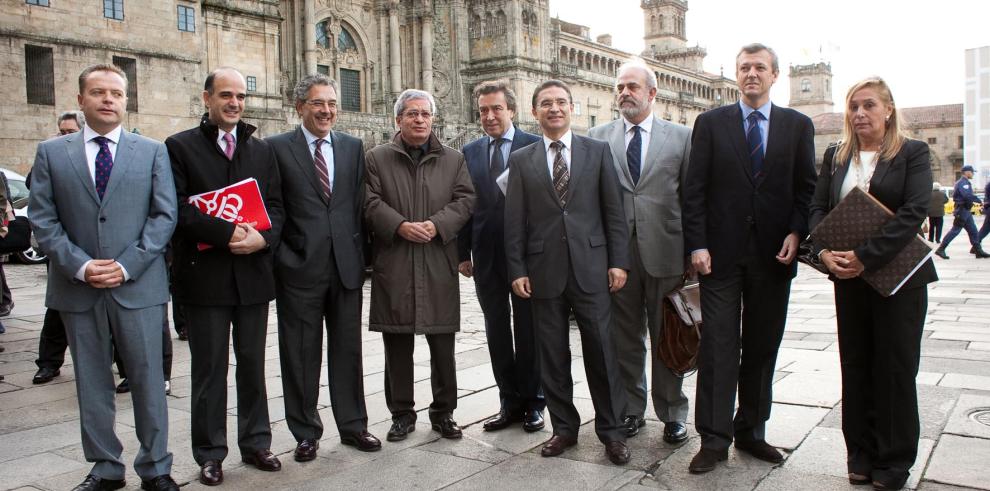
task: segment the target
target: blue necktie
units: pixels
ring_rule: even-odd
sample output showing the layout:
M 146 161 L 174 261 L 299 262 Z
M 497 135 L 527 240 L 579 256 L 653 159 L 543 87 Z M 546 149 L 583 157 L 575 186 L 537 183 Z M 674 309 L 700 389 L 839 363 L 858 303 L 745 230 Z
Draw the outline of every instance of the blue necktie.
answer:
M 503 154 L 501 150 L 502 144 L 508 139 L 498 138 L 492 142 L 492 146 L 494 147 L 490 156 L 490 161 L 489 178 L 494 183 L 499 176 L 504 172 L 505 167 Z
M 753 176 L 757 178 L 761 176 L 764 160 L 764 153 L 763 142 L 759 122 L 764 118 L 763 114 L 758 111 L 753 111 L 747 118 L 748 127 L 747 134 L 747 140 L 750 152 Z
M 633 126 L 634 134 L 627 147 L 626 157 L 628 166 L 634 185 L 637 184 L 641 173 L 641 157 L 642 145 L 641 128 L 637 125 Z
M 92 138 L 100 147 L 95 160 L 95 186 L 97 193 L 101 200 L 103 199 L 112 169 L 113 165 L 113 158 L 108 144 L 110 140 L 102 136 Z

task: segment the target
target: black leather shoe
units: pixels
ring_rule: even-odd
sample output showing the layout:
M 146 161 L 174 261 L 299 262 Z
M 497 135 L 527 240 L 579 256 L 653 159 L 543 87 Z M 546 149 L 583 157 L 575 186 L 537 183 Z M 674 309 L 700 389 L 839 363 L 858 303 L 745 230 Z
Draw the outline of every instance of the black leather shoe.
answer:
M 305 462 L 314 460 L 316 458 L 319 447 L 319 441 L 314 439 L 304 439 L 298 443 L 294 453 L 294 460 L 298 462 Z
M 625 417 L 623 424 L 627 437 L 632 437 L 638 435 L 639 429 L 645 426 L 645 420 L 644 418 L 632 415 L 630 415 Z
M 221 484 L 224 479 L 221 461 L 213 460 L 205 462 L 201 467 L 199 478 L 200 483 L 207 486 L 215 486 Z
M 183 327 L 178 329 L 178 339 L 181 341 L 188 341 L 188 331 L 186 327 Z
M 689 465 L 689 472 L 697 474 L 709 472 L 714 469 L 718 462 L 727 460 L 727 450 L 720 451 L 706 448 L 701 448 L 698 453 L 694 456 Z
M 462 437 L 462 432 L 457 423 L 453 420 L 451 416 L 446 416 L 439 421 L 432 423 L 432 429 L 439 432 L 443 438 L 452 439 L 458 439 Z
M 934 254 L 944 259 L 948 260 L 949 258 L 944 249 L 940 247 L 936 250 Z
M 281 464 L 278 458 L 268 449 L 260 450 L 248 455 L 242 455 L 242 462 L 246 463 L 255 467 L 260 470 L 268 472 L 275 472 L 281 470 Z
M 542 430 L 545 426 L 545 421 L 541 411 L 537 410 L 530 410 L 525 413 L 523 421 L 523 429 L 527 432 L 534 432 Z
M 498 414 L 487 420 L 483 424 L 484 431 L 498 431 L 518 422 L 523 421 L 522 413 L 518 411 L 512 411 L 501 409 Z
M 772 463 L 780 463 L 784 461 L 782 454 L 775 448 L 763 440 L 749 441 L 740 441 L 736 440 L 734 445 L 739 450 L 747 453 L 761 460 Z
M 687 431 L 683 422 L 670 422 L 665 424 L 663 438 L 665 442 L 673 444 L 684 442 L 688 437 Z
M 124 479 L 118 480 L 104 479 L 94 475 L 89 474 L 83 482 L 71 490 L 74 491 L 110 491 L 120 489 L 124 487 L 126 483 Z
M 415 431 L 415 420 L 407 418 L 393 419 L 393 423 L 388 431 L 386 439 L 393 442 L 403 440 L 407 438 L 408 434 Z
M 345 436 L 341 436 L 341 444 L 352 446 L 361 451 L 368 452 L 373 452 L 381 450 L 381 441 L 364 429 L 363 431 Z
M 573 446 L 577 444 L 577 440 L 574 438 L 558 435 L 553 435 L 544 445 L 541 450 L 541 455 L 544 457 L 550 457 L 557 456 L 563 453 L 566 448 Z
M 867 475 L 859 474 L 851 472 L 848 475 L 849 484 L 854 485 L 868 485 L 872 484 L 871 478 Z
M 129 384 L 128 379 L 124 378 L 116 388 L 116 393 L 120 394 L 122 393 L 126 393 L 130 392 Z
M 42 367 L 37 371 L 32 380 L 32 384 L 44 384 L 49 382 L 55 377 L 60 376 L 60 370 L 47 367 Z
M 982 248 L 976 248 L 973 252 L 976 258 L 990 258 L 990 254 L 986 253 Z
M 175 481 L 168 475 L 160 475 L 148 480 L 142 480 L 141 489 L 148 491 L 178 491 L 179 488 Z
M 620 441 L 610 441 L 605 444 L 605 451 L 607 456 L 612 463 L 618 465 L 623 465 L 629 462 L 630 458 L 630 453 L 625 443 Z

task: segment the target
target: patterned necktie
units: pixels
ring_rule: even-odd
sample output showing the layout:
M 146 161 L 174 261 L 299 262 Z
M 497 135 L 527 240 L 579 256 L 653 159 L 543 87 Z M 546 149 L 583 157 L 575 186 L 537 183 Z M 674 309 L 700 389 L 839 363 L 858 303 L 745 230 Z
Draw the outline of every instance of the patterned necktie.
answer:
M 93 139 L 100 147 L 95 160 L 95 186 L 97 193 L 101 200 L 103 199 L 112 169 L 113 165 L 113 158 L 109 146 L 110 139 L 102 136 L 98 136 Z
M 224 133 L 223 138 L 226 144 L 224 151 L 225 156 L 228 160 L 232 160 L 235 149 L 236 144 L 233 136 L 229 133 Z
M 568 189 L 569 175 L 570 174 L 561 151 L 565 148 L 563 143 L 559 141 L 555 141 L 550 144 L 550 148 L 555 151 L 555 155 L 553 163 L 553 182 L 554 188 L 559 198 L 560 203 L 562 207 L 566 205 Z
M 750 152 L 753 176 L 760 177 L 763 169 L 764 155 L 763 141 L 759 122 L 764 119 L 763 114 L 758 111 L 753 111 L 747 118 L 748 125 L 747 136 L 747 140 Z
M 639 125 L 633 126 L 634 134 L 627 147 L 626 156 L 628 166 L 634 185 L 637 184 L 641 173 L 641 160 L 642 144 L 641 129 Z
M 502 144 L 507 140 L 503 138 L 499 138 L 494 140 L 492 144 L 493 148 L 490 158 L 489 178 L 493 182 L 503 173 L 505 168 L 503 155 L 501 149 Z
M 324 155 L 321 150 L 321 145 L 327 141 L 323 139 L 315 139 L 316 149 L 314 155 L 314 163 L 324 196 L 329 201 L 331 191 L 330 190 L 330 184 L 327 166 Z

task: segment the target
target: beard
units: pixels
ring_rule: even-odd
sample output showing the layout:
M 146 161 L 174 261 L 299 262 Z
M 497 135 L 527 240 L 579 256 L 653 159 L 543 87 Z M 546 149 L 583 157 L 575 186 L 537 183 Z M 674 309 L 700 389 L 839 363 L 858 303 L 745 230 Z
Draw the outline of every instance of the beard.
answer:
M 620 105 L 620 113 L 627 119 L 631 120 L 636 119 L 648 109 L 649 105 L 646 101 L 638 101 L 630 99 L 626 99 L 627 103 L 632 101 L 633 105 Z

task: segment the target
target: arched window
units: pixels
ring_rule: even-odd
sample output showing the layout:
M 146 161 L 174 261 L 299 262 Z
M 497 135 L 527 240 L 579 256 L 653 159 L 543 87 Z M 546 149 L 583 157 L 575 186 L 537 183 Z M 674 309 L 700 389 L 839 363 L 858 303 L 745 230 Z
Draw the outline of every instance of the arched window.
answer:
M 482 20 L 479 15 L 476 14 L 472 16 L 470 24 L 470 38 L 479 38 L 483 36 Z
M 811 84 L 810 80 L 804 78 L 801 82 L 801 92 L 811 92 Z
M 320 46 L 326 48 L 330 47 L 328 36 L 328 23 L 325 21 L 316 24 L 315 28 L 316 30 L 316 43 Z
M 337 42 L 337 46 L 338 50 L 342 51 L 346 51 L 350 50 L 357 51 L 358 49 L 357 44 L 352 36 L 347 29 L 342 28 L 338 37 Z

